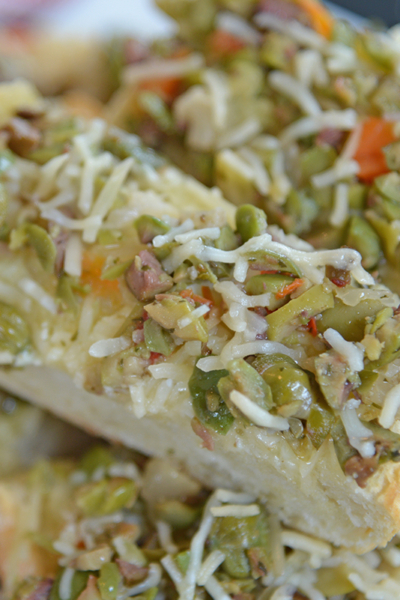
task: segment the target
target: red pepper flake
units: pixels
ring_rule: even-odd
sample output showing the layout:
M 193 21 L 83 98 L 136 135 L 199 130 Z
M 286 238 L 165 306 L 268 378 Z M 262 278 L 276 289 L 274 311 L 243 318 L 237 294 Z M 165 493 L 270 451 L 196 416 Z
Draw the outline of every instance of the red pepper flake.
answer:
M 277 274 L 281 272 L 277 270 L 261 270 L 260 273 L 261 275 L 268 274 Z
M 314 338 L 318 336 L 318 331 L 315 317 L 313 317 L 309 320 L 308 325 L 308 329 Z
M 282 299 L 294 292 L 297 289 L 304 283 L 303 279 L 300 279 L 296 278 L 293 282 L 287 285 L 281 290 L 276 293 L 276 299 Z
M 151 352 L 150 357 L 150 359 L 149 359 L 152 366 L 161 356 L 163 356 L 162 354 L 155 352 Z

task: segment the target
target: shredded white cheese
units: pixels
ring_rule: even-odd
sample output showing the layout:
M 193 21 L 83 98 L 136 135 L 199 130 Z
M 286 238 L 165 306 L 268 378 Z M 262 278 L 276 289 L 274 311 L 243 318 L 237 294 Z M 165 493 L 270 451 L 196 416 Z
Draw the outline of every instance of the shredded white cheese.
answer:
M 174 554 L 178 552 L 178 548 L 173 541 L 172 534 L 172 529 L 170 525 L 164 521 L 157 521 L 156 524 L 157 533 L 161 546 L 166 552 L 170 554 Z
M 341 418 L 347 434 L 350 445 L 356 449 L 362 457 L 367 458 L 374 456 L 375 452 L 375 447 L 374 443 L 371 439 L 373 436 L 372 431 L 363 425 L 359 419 L 355 408 L 345 408 L 341 413 Z
M 308 115 L 314 116 L 321 114 L 321 109 L 315 97 L 308 88 L 301 83 L 295 78 L 288 74 L 281 71 L 272 71 L 268 77 L 268 81 L 271 87 L 289 98 L 289 99 L 300 107 L 302 111 Z
M 64 263 L 64 271 L 68 274 L 72 276 L 80 277 L 82 272 L 82 260 L 83 250 L 81 238 L 79 234 L 74 233 L 70 237 L 67 242 L 65 250 Z
M 63 573 L 60 579 L 58 593 L 59 591 L 60 600 L 67 600 L 71 597 L 72 585 L 72 580 L 75 573 L 75 569 L 67 567 Z
M 196 239 L 204 237 L 212 240 L 216 240 L 220 235 L 221 231 L 219 227 L 212 227 L 208 228 L 198 229 L 184 233 L 179 234 L 174 237 L 175 241 L 179 242 L 179 243 L 183 244 L 194 239 Z
M 214 576 L 210 576 L 204 586 L 210 596 L 215 600 L 232 600 L 231 596 L 227 594 L 222 586 L 219 582 Z
M 182 77 L 194 71 L 198 70 L 203 66 L 204 60 L 200 54 L 193 53 L 182 58 L 166 59 L 151 59 L 141 62 L 133 64 L 125 68 L 123 75 L 124 82 L 129 85 L 136 84 L 142 81 L 152 79 L 168 79 L 172 77 Z
M 256 499 L 253 495 L 243 492 L 235 492 L 230 490 L 218 488 L 215 493 L 217 499 L 221 502 L 227 503 L 244 504 L 254 503 Z
M 246 396 L 234 389 L 230 394 L 230 400 L 251 422 L 260 427 L 266 427 L 279 430 L 280 431 L 289 430 L 289 425 L 287 419 L 277 416 L 271 414 L 257 405 Z
M 336 161 L 333 167 L 321 173 L 312 176 L 311 180 L 313 185 L 317 188 L 324 188 L 334 184 L 339 181 L 350 178 L 358 174 L 360 167 L 358 162 L 354 160 L 345 160 L 339 157 Z
M 23 292 L 35 300 L 44 308 L 49 312 L 56 315 L 57 310 L 57 306 L 52 296 L 45 291 L 37 282 L 29 278 L 25 277 L 18 281 L 18 285 Z
M 89 349 L 89 354 L 93 357 L 98 358 L 102 358 L 114 355 L 126 349 L 131 345 L 131 341 L 129 338 L 122 336 L 123 337 L 100 340 L 92 344 Z
M 357 113 L 352 109 L 347 109 L 340 111 L 327 111 L 315 116 L 302 118 L 289 125 L 280 133 L 279 137 L 283 145 L 286 145 L 301 138 L 313 135 L 327 128 L 332 128 L 344 131 L 353 130 L 357 122 Z
M 387 393 L 384 399 L 382 410 L 380 415 L 378 419 L 379 424 L 383 427 L 387 429 L 393 426 L 397 412 L 400 407 L 400 384 L 397 384 Z
M 179 328 L 183 328 L 189 325 L 195 321 L 197 319 L 198 319 L 206 314 L 210 311 L 210 307 L 206 305 L 201 305 L 195 309 L 187 316 L 179 319 L 178 322 L 178 326 Z
M 348 184 L 343 183 L 339 183 L 335 188 L 334 199 L 334 204 L 332 212 L 329 219 L 330 224 L 335 227 L 339 227 L 345 223 L 348 217 L 349 211 Z
M 283 545 L 293 549 L 305 551 L 311 555 L 310 565 L 314 568 L 319 568 L 321 565 L 321 561 L 330 557 L 332 553 L 331 545 L 328 543 L 294 531 L 285 530 L 281 534 L 281 540 Z
M 112 207 L 122 186 L 130 171 L 134 163 L 134 159 L 130 157 L 122 161 L 115 167 L 93 205 L 90 215 L 92 217 L 99 217 L 101 222 L 102 222 Z M 85 229 L 83 233 L 83 240 L 88 243 L 92 243 L 95 242 L 99 228 L 99 226 Z
M 186 219 L 182 224 L 176 227 L 172 228 L 165 234 L 156 236 L 153 240 L 152 243 L 155 248 L 161 247 L 165 244 L 172 242 L 175 238 L 181 235 L 193 230 L 194 224 L 191 219 Z M 179 243 L 186 243 L 192 239 L 196 239 L 200 236 L 194 236 L 196 237 L 187 239 Z
M 330 328 L 325 331 L 324 336 L 325 339 L 331 346 L 347 363 L 351 371 L 356 372 L 362 371 L 364 367 L 364 349 L 361 345 L 357 345 L 354 343 L 346 341 L 336 330 Z
M 296 21 L 288 21 L 268 12 L 260 12 L 255 16 L 254 20 L 259 27 L 268 29 L 272 29 L 278 32 L 288 35 L 303 46 L 313 48 L 317 50 L 322 50 L 327 46 L 327 42 L 325 38 L 310 28 L 303 25 Z
M 197 580 L 197 585 L 205 585 L 209 578 L 217 569 L 221 565 L 225 559 L 225 554 L 219 550 L 215 550 L 210 553 L 204 561 L 200 568 Z
M 256 504 L 242 505 L 244 504 L 227 504 L 223 506 L 214 507 L 210 509 L 211 513 L 214 517 L 230 517 L 243 518 L 253 516 L 260 514 L 260 507 Z

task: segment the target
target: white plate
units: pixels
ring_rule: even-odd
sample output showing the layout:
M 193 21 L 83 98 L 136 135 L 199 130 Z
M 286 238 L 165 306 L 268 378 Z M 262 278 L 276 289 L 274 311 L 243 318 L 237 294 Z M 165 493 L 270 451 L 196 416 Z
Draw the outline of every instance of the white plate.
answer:
M 42 21 L 45 28 L 53 32 L 65 35 L 76 35 L 80 36 L 93 35 L 109 36 L 113 34 L 126 34 L 141 38 L 154 38 L 158 36 L 172 34 L 175 30 L 173 21 L 156 8 L 152 0 L 100 0 L 65 0 L 57 4 L 40 10 L 37 14 L 38 20 Z M 330 7 L 338 17 L 347 19 L 357 26 L 366 21 L 353 13 L 329 3 Z

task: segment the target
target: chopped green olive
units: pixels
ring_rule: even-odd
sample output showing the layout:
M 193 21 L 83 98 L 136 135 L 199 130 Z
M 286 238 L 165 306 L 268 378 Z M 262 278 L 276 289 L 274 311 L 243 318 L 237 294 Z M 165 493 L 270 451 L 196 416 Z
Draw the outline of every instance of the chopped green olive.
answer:
M 191 526 L 199 516 L 199 510 L 177 500 L 170 500 L 157 504 L 155 510 L 157 519 L 167 522 L 173 529 L 185 529 Z
M 25 235 L 27 236 L 27 241 L 35 250 L 41 264 L 45 271 L 49 272 L 53 272 L 57 252 L 55 244 L 45 229 L 35 224 L 30 223 L 23 226 Z
M 174 128 L 174 121 L 168 107 L 162 98 L 157 93 L 149 91 L 144 91 L 139 93 L 137 99 L 139 105 L 156 123 L 160 130 L 170 134 Z
M 329 434 L 335 420 L 335 418 L 330 408 L 322 399 L 317 399 L 311 406 L 309 415 L 307 419 L 306 432 L 315 448 L 319 448 Z
M 357 452 L 350 444 L 345 430 L 341 419 L 337 417 L 331 428 L 330 433 L 333 439 L 334 445 L 338 460 L 342 468 L 347 461 L 349 459 L 357 454 Z
M 229 398 L 231 390 L 236 390 L 242 393 L 262 408 L 269 411 L 274 405 L 271 389 L 257 371 L 257 370 L 247 363 L 244 359 L 240 358 L 231 361 L 228 366 L 229 375 L 220 379 L 218 383 L 218 391 L 225 402 L 229 405 Z
M 366 269 L 371 269 L 376 266 L 382 253 L 380 241 L 379 237 L 375 231 L 367 221 L 361 217 L 353 216 L 350 221 L 347 239 L 347 245 L 352 248 L 356 249 L 362 255 L 362 266 Z
M 204 372 L 196 366 L 189 381 L 189 389 L 192 399 L 193 409 L 198 419 L 205 425 L 224 435 L 228 432 L 234 422 L 234 418 L 225 403 L 221 397 L 217 387 L 220 379 L 229 375 L 228 370 L 217 370 L 208 372 Z
M 240 579 L 248 577 L 251 573 L 251 567 L 250 550 L 255 549 L 259 550 L 258 555 L 258 559 L 266 571 L 270 566 L 271 562 L 270 555 L 269 522 L 266 512 L 260 506 L 260 514 L 256 516 L 243 518 L 229 517 L 220 517 L 215 519 L 209 537 L 210 550 L 221 550 L 225 555 L 225 559 L 223 565 L 223 569 L 232 577 Z
M 374 181 L 374 185 L 378 192 L 392 201 L 396 203 L 400 203 L 400 174 L 396 172 L 392 172 L 387 174 L 376 177 Z
M 112 465 L 115 461 L 110 451 L 106 448 L 102 446 L 95 446 L 85 453 L 80 462 L 77 469 L 84 471 L 89 478 L 93 475 L 96 470 L 100 468 L 106 469 Z
M 161 220 L 157 218 L 150 215 L 142 215 L 135 220 L 134 225 L 138 233 L 139 238 L 141 242 L 145 244 L 149 243 L 158 235 L 164 235 L 169 231 L 170 227 L 165 223 Z
M 0 350 L 9 352 L 12 354 L 16 354 L 25 349 L 29 342 L 30 336 L 28 327 L 24 319 L 15 308 L 5 303 L 0 302 Z
M 55 143 L 48 146 L 44 146 L 36 149 L 29 153 L 28 159 L 41 165 L 45 164 L 49 161 L 57 156 L 61 155 L 64 151 L 65 145 L 64 143 Z
M 245 285 L 246 292 L 251 295 L 259 295 L 268 292 L 275 294 L 283 289 L 288 285 L 293 282 L 293 278 L 287 275 L 279 274 L 265 274 L 263 275 L 255 275 L 248 280 Z
M 102 280 L 114 280 L 122 276 L 132 263 L 132 259 L 128 261 L 126 261 L 112 265 L 107 268 L 102 272 L 101 277 Z
M 299 326 L 308 322 L 309 319 L 321 313 L 334 306 L 333 293 L 324 286 L 324 284 L 320 284 L 312 287 L 298 297 L 289 301 L 288 303 L 266 317 L 268 325 L 268 335 L 270 340 L 275 341 L 280 341 L 284 339 Z
M 14 163 L 16 159 L 16 155 L 10 150 L 8 149 L 4 149 L 0 151 L 0 176 L 4 174 Z
M 315 146 L 303 152 L 300 157 L 300 167 L 303 178 L 307 181 L 312 176 L 326 170 L 332 166 L 337 156 L 337 153 L 333 147 L 327 145 L 325 146 Z
M 363 210 L 365 206 L 368 194 L 369 187 L 360 183 L 354 183 L 349 186 L 348 198 L 349 202 L 349 208 L 353 210 Z
M 149 165 L 157 169 L 165 164 L 166 161 L 153 150 L 142 145 L 139 138 L 137 136 L 120 131 L 118 131 L 118 135 L 111 135 L 105 139 L 103 146 L 105 150 L 110 152 L 122 160 L 129 157 L 135 158 L 140 164 Z
M 6 219 L 8 210 L 8 195 L 4 186 L 1 182 L 0 185 L 0 227 L 4 227 Z
M 348 341 L 360 341 L 364 336 L 364 332 L 368 317 L 374 316 L 383 306 L 379 300 L 364 300 L 360 302 L 355 306 L 351 306 L 345 305 L 340 299 L 335 299 L 334 306 L 324 312 L 321 317 L 317 322 L 318 332 L 325 332 L 328 328 L 332 328 L 336 330 Z
M 214 243 L 216 248 L 226 251 L 235 250 L 238 246 L 238 241 L 237 237 L 232 228 L 228 225 L 224 225 L 220 231 L 220 235 Z
M 264 211 L 250 204 L 246 204 L 239 207 L 236 212 L 236 227 L 244 243 L 253 237 L 258 236 L 265 232 L 267 223 Z
M 62 275 L 58 280 L 57 288 L 56 292 L 56 296 L 64 310 L 70 310 L 76 313 L 78 309 L 78 302 L 76 297 L 74 293 L 74 286 L 71 277 L 66 275 Z
M 77 504 L 82 511 L 84 515 L 93 517 L 107 515 L 132 505 L 137 495 L 137 489 L 135 481 L 120 477 L 116 477 L 109 480 L 104 479 L 97 482 L 86 484 L 79 489 L 77 495 Z
M 333 351 L 330 351 L 319 355 L 315 359 L 315 375 L 321 391 L 329 405 L 334 409 L 339 409 L 343 408 L 345 386 L 348 380 L 356 387 L 361 383 L 358 375 L 350 370 L 346 362 L 342 361 L 339 355 Z
M 97 583 L 100 593 L 102 600 L 116 600 L 118 593 L 119 588 L 122 580 L 122 577 L 117 565 L 118 564 L 112 563 L 107 563 L 101 566 L 100 575 Z
M 400 435 L 382 427 L 375 421 L 369 421 L 362 424 L 372 431 L 375 442 L 379 445 L 380 455 L 379 459 L 381 463 L 390 460 L 397 462 L 400 461 Z
M 156 322 L 160 324 L 163 328 L 173 330 L 175 334 L 183 339 L 194 340 L 199 340 L 205 343 L 208 341 L 208 330 L 204 317 L 200 317 L 192 320 L 189 324 L 185 325 L 181 320 L 189 318 L 194 308 L 188 301 L 181 297 L 170 294 L 164 294 L 160 301 L 157 300 L 151 304 L 144 306 L 147 312 Z
M 366 217 L 377 233 L 381 241 L 385 256 L 388 261 L 395 261 L 395 253 L 399 243 L 399 230 L 395 223 L 394 224 L 390 223 L 385 219 L 378 216 L 374 211 L 370 210 L 365 212 Z
M 274 354 L 270 355 L 261 355 L 257 356 L 253 363 L 253 367 L 258 371 L 271 390 L 274 403 L 279 406 L 293 404 L 293 408 L 300 408 L 307 413 L 314 399 L 314 394 L 307 374 L 289 357 L 282 354 Z
M 390 170 L 394 171 L 398 171 L 400 168 L 400 141 L 395 141 L 382 149 L 384 153 L 386 161 L 387 166 Z
M 384 345 L 383 350 L 379 359 L 366 364 L 365 369 L 369 371 L 372 371 L 388 364 L 400 356 L 400 322 L 396 319 L 390 319 L 376 332 L 376 336 Z
M 150 318 L 144 322 L 144 337 L 146 346 L 151 352 L 155 352 L 167 356 L 171 355 L 175 348 L 175 344 L 170 333 L 154 320 Z
M 68 597 L 63 596 L 62 600 L 76 600 L 85 589 L 86 588 L 89 576 L 89 572 L 85 571 L 75 571 L 72 578 L 71 584 L 69 587 L 69 593 Z M 60 583 L 65 570 L 63 568 L 57 576 L 55 580 L 52 588 L 50 594 L 49 600 L 61 600 L 60 593 Z

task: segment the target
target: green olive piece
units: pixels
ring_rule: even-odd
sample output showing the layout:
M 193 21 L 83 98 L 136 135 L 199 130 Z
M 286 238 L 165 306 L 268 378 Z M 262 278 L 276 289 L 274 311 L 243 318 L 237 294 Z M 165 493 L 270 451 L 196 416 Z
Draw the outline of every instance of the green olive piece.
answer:
M 314 402 L 311 406 L 309 415 L 307 419 L 306 430 L 308 436 L 311 440 L 312 444 L 318 449 L 329 434 L 335 420 L 335 418 L 331 410 L 322 398 Z
M 255 549 L 259 550 L 258 557 L 265 568 L 269 569 L 271 565 L 270 546 L 270 529 L 268 517 L 264 509 L 260 506 L 260 515 L 245 518 L 227 517 L 220 517 L 215 519 L 210 533 L 209 539 L 210 549 L 213 550 L 220 549 L 225 555 L 225 559 L 223 565 L 223 569 L 232 577 L 240 579 L 250 576 L 251 570 L 251 565 L 248 557 L 250 549 Z
M 144 323 L 144 338 L 147 349 L 165 356 L 170 356 L 176 347 L 171 334 L 158 323 L 149 317 Z
M 183 327 L 179 327 L 180 320 L 191 315 L 194 308 L 188 301 L 180 296 L 169 294 L 164 294 L 161 301 L 156 301 L 145 306 L 145 309 L 149 315 L 165 329 L 174 330 L 175 335 L 183 339 L 192 340 L 199 340 L 205 343 L 208 341 L 208 329 L 204 317 L 198 317 Z
M 323 283 L 312 287 L 296 298 L 289 301 L 288 303 L 266 317 L 268 325 L 268 336 L 271 341 L 281 341 L 287 337 L 300 325 L 308 322 L 309 319 L 321 313 L 334 306 L 334 300 L 332 291 L 325 287 Z
M 379 236 L 383 249 L 385 257 L 388 261 L 395 261 L 396 255 L 395 255 L 399 242 L 399 235 L 398 228 L 390 223 L 385 219 L 378 216 L 374 211 L 370 210 L 365 212 L 366 217 Z
M 388 168 L 392 171 L 400 171 L 400 141 L 396 141 L 386 146 L 382 149 L 385 156 L 386 163 Z
M 267 356 L 261 355 L 257 356 L 253 363 L 253 367 L 260 373 L 263 379 L 271 389 L 274 403 L 279 406 L 299 402 L 304 411 L 308 411 L 314 399 L 314 396 L 308 376 L 290 357 L 278 353 Z
M 339 462 L 342 468 L 349 459 L 357 454 L 357 451 L 350 445 L 347 434 L 342 423 L 341 418 L 337 417 L 331 428 L 330 433 L 333 439 L 336 453 Z
M 368 270 L 374 268 L 377 264 L 381 255 L 382 251 L 379 236 L 368 222 L 361 217 L 353 216 L 350 221 L 346 245 L 358 251 L 362 257 L 362 266 Z
M 16 309 L 6 303 L 0 302 L 0 350 L 9 352 L 15 355 L 22 351 L 29 343 L 30 336 L 28 327 L 24 319 Z
M 102 600 L 116 600 L 121 582 L 122 582 L 122 577 L 120 572 L 116 563 L 109 562 L 102 565 L 100 571 L 100 575 L 97 583 L 100 593 Z
M 189 381 L 189 389 L 192 399 L 192 403 L 195 414 L 200 421 L 207 427 L 209 427 L 221 434 L 225 435 L 229 430 L 234 422 L 234 418 L 220 395 L 217 385 L 220 379 L 229 375 L 228 370 L 216 370 L 208 372 L 204 372 L 196 366 Z
M 102 446 L 95 446 L 85 453 L 81 459 L 78 466 L 78 470 L 84 471 L 89 479 L 98 468 L 107 469 L 115 462 L 115 460 L 110 451 L 106 448 Z
M 3 184 L 1 182 L 0 185 L 0 227 L 3 227 L 5 223 L 7 215 L 9 202 L 8 201 L 8 195 L 6 190 Z
M 292 276 L 280 274 L 265 274 L 261 275 L 256 275 L 247 281 L 245 287 L 247 293 L 251 295 L 258 295 L 266 292 L 277 293 L 294 281 Z
M 28 242 L 35 250 L 39 260 L 42 266 L 46 272 L 53 272 L 57 252 L 55 244 L 45 229 L 35 224 L 29 223 L 24 225 L 24 231 L 27 237 Z
M 355 306 L 349 306 L 345 304 L 340 300 L 335 298 L 334 306 L 325 311 L 317 322 L 318 331 L 323 333 L 330 328 L 337 330 L 347 341 L 359 341 L 363 340 L 365 327 L 367 323 L 366 319 L 378 313 L 383 307 L 382 302 L 378 300 L 365 300 L 360 302 Z
M 150 215 L 142 215 L 135 220 L 134 225 L 138 233 L 139 238 L 141 243 L 145 244 L 149 243 L 158 235 L 164 235 L 169 231 L 170 227 L 165 223 L 161 220 L 157 218 Z
M 113 280 L 117 279 L 123 275 L 130 266 L 132 264 L 132 260 L 128 260 L 121 263 L 114 264 L 108 267 L 102 272 L 101 277 L 102 280 Z
M 115 477 L 111 479 L 105 479 L 83 485 L 78 491 L 76 501 L 77 505 L 85 516 L 92 517 L 103 516 L 131 506 L 137 497 L 137 488 L 135 482 L 132 480 L 120 477 Z
M 269 411 L 274 405 L 271 389 L 257 371 L 257 370 L 247 363 L 243 358 L 231 360 L 227 366 L 229 375 L 220 379 L 218 383 L 218 391 L 225 402 L 229 404 L 229 398 L 231 391 L 236 390 L 245 395 L 262 408 Z
M 376 332 L 376 336 L 382 344 L 384 342 L 384 347 L 379 359 L 370 363 L 365 365 L 365 370 L 369 371 L 373 371 L 392 362 L 400 356 L 400 323 L 397 319 L 391 318 Z
M 215 247 L 222 250 L 226 251 L 235 250 L 238 246 L 238 241 L 237 237 L 232 228 L 228 225 L 224 225 L 220 230 L 220 235 L 214 243 Z
M 156 518 L 169 524 L 174 529 L 185 529 L 192 525 L 199 515 L 198 509 L 192 507 L 178 500 L 167 500 L 158 504 L 155 507 Z
M 333 147 L 328 145 L 324 146 L 315 146 L 303 152 L 300 156 L 300 167 L 302 176 L 305 181 L 309 180 L 311 176 L 326 170 L 332 166 L 337 157 L 337 153 Z
M 250 204 L 246 204 L 239 207 L 236 212 L 236 226 L 238 231 L 241 236 L 243 243 L 247 241 L 253 237 L 258 236 L 265 232 L 267 224 L 266 215 L 262 210 Z

